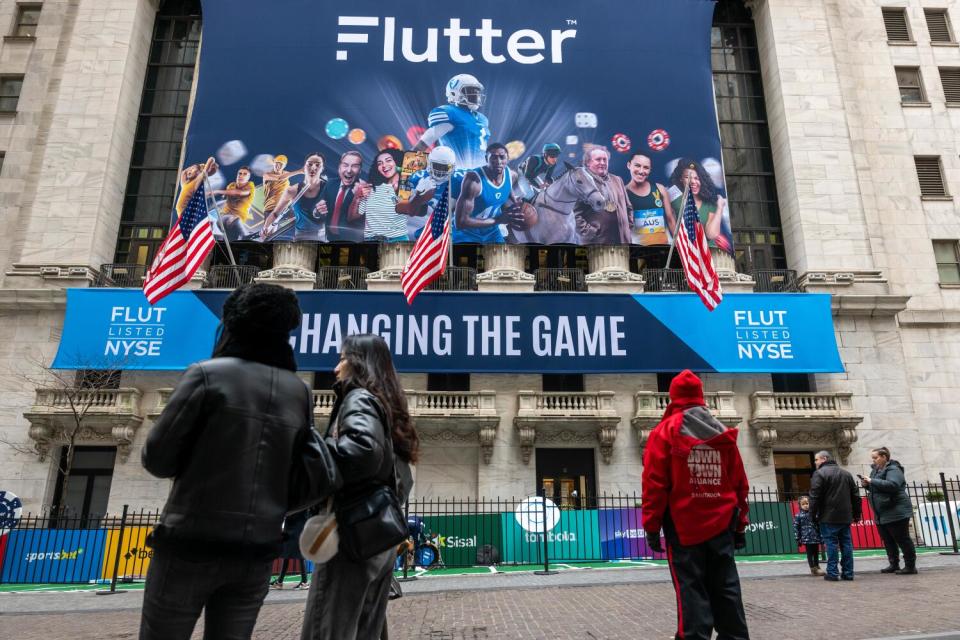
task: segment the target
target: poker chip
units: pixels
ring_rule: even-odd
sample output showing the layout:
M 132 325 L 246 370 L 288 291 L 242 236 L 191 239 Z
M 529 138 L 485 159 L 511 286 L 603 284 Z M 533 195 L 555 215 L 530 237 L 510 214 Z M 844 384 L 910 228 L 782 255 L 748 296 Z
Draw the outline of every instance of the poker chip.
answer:
M 382 151 L 386 149 L 393 149 L 402 150 L 403 146 L 402 142 L 397 136 L 391 135 L 385 135 L 380 137 L 377 143 L 378 151 Z
M 515 160 L 522 156 L 526 150 L 525 142 L 514 140 L 505 144 L 508 154 L 508 160 Z
M 656 129 L 650 133 L 647 139 L 648 146 L 655 151 L 661 151 L 667 148 L 670 143 L 670 137 L 666 130 L 662 129 Z
M 0 491 L 0 535 L 4 535 L 17 525 L 22 513 L 22 502 L 16 495 L 9 491 Z
M 326 134 L 331 138 L 337 140 L 344 138 L 349 133 L 349 126 L 346 120 L 339 118 L 333 118 L 326 123 L 325 130 Z
M 407 129 L 406 134 L 407 139 L 411 147 L 415 146 L 419 141 L 425 132 L 425 130 L 422 126 L 414 125 Z
M 625 153 L 629 151 L 631 147 L 631 141 L 629 137 L 622 133 L 617 133 L 612 137 L 611 142 L 613 148 L 620 153 Z
M 347 137 L 348 141 L 354 144 L 358 145 L 363 143 L 366 139 L 366 133 L 363 129 L 355 128 L 350 130 Z

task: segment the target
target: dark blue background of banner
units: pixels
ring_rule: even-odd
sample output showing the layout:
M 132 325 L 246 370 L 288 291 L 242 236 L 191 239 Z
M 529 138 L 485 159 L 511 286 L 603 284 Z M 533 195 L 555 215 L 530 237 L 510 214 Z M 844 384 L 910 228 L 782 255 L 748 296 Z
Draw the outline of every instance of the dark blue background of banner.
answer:
M 198 89 L 189 130 L 186 163 L 202 162 L 228 140 L 242 140 L 249 154 L 222 170 L 231 181 L 238 167 L 259 154 L 288 154 L 291 168 L 299 168 L 307 154 L 321 150 L 327 157 L 327 175 L 335 175 L 335 158 L 349 149 L 359 149 L 365 158 L 364 177 L 381 135 L 394 134 L 407 144 L 405 132 L 411 125 L 425 126 L 430 109 L 445 103 L 444 84 L 456 73 L 472 73 L 486 86 L 487 103 L 481 110 L 490 118 L 491 142 L 524 141 L 528 154 L 537 153 L 545 142 L 557 142 L 580 160 L 581 149 L 564 146 L 566 135 L 609 146 L 614 133 L 629 135 L 635 149 L 653 157 L 653 180 L 666 183 L 665 163 L 681 156 L 721 158 L 710 64 L 710 32 L 714 0 L 592 0 L 546 0 L 469 2 L 351 0 L 347 2 L 304 0 L 204 0 L 203 42 Z M 486 17 L 505 33 L 494 42 L 494 53 L 505 53 L 507 36 L 522 27 L 537 30 L 547 39 L 546 62 L 522 65 L 511 60 L 495 65 L 481 61 L 479 38 L 464 39 L 460 50 L 475 55 L 472 64 L 450 62 L 446 37 L 438 37 L 439 62 L 408 63 L 400 54 L 401 28 L 414 27 L 414 51 L 423 50 L 427 27 L 445 28 L 451 18 L 460 18 L 462 27 L 476 29 Z M 381 17 L 379 28 L 342 28 L 344 32 L 369 33 L 368 44 L 337 44 L 339 15 Z M 323 130 L 327 121 L 338 116 L 367 131 L 367 141 L 360 146 L 329 138 Z M 382 62 L 382 17 L 397 17 L 396 62 Z M 577 28 L 577 37 L 563 42 L 563 64 L 549 63 L 550 31 Z M 652 152 L 647 145 L 647 135 L 658 127 L 668 130 L 672 143 L 665 151 Z M 576 112 L 597 113 L 599 128 L 577 130 L 573 120 Z M 611 171 L 625 177 L 627 154 L 612 153 Z M 348 61 L 335 61 L 337 49 L 349 50 Z
M 390 326 L 376 331 L 389 340 L 398 370 L 435 372 L 590 373 L 674 372 L 687 368 L 699 371 L 736 372 L 836 372 L 843 371 L 836 345 L 828 294 L 727 294 L 718 309 L 709 313 L 695 294 L 642 294 L 480 293 L 426 292 L 409 307 L 401 292 L 307 291 L 297 293 L 306 324 L 291 333 L 300 370 L 331 371 L 338 359 L 340 339 L 350 331 L 347 315 L 367 315 L 367 331 L 374 332 L 374 316 L 389 318 Z M 176 291 L 151 308 L 138 289 L 72 289 L 68 291 L 67 316 L 54 368 L 179 370 L 208 357 L 228 290 Z M 591 331 L 583 341 L 585 348 L 600 316 L 606 332 L 605 353 L 579 348 L 578 323 L 581 315 Z M 483 354 L 482 320 L 476 320 L 473 343 L 468 340 L 468 316 L 487 317 L 489 328 L 499 319 L 499 355 L 493 349 L 494 340 L 486 340 L 489 353 Z M 434 319 L 449 316 L 448 327 L 452 349 L 446 354 L 433 350 Z M 410 348 L 410 317 L 427 320 L 427 353 Z M 508 356 L 505 325 L 507 316 L 516 316 L 514 346 L 521 354 Z M 568 319 L 572 349 L 560 349 L 560 318 Z M 397 316 L 404 317 L 403 347 L 396 348 Z M 340 333 L 328 333 L 331 315 L 338 315 Z M 549 318 L 549 331 L 536 331 L 537 317 Z M 614 329 L 624 335 L 613 343 L 611 317 L 622 317 Z M 771 358 L 770 350 L 789 349 L 789 357 Z M 537 354 L 549 338 L 552 353 Z M 308 330 L 320 326 L 315 339 Z M 615 347 L 626 353 L 612 355 Z M 105 355 L 114 344 L 114 354 Z

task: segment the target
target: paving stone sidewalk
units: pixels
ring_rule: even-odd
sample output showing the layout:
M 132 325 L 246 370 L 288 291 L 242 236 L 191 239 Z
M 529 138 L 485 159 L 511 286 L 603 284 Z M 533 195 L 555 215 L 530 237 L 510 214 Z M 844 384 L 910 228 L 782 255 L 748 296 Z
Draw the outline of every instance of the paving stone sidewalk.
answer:
M 547 577 L 524 574 L 428 578 L 404 584 L 407 596 L 390 604 L 391 640 L 465 640 L 484 639 L 575 640 L 671 638 L 675 622 L 675 603 L 667 572 L 660 567 L 647 569 L 570 571 Z M 821 638 L 870 639 L 954 631 L 960 639 L 960 558 L 930 555 L 923 558 L 924 571 L 918 576 L 880 576 L 878 561 L 858 561 L 859 576 L 853 583 L 828 583 L 805 574 L 798 563 L 741 564 L 748 621 L 754 639 L 808 640 Z M 18 640 L 61 638 L 121 639 L 136 638 L 141 592 L 101 597 L 88 593 L 4 594 L 0 597 L 0 625 Z M 255 638 L 278 640 L 299 638 L 305 592 L 272 592 L 261 613 Z

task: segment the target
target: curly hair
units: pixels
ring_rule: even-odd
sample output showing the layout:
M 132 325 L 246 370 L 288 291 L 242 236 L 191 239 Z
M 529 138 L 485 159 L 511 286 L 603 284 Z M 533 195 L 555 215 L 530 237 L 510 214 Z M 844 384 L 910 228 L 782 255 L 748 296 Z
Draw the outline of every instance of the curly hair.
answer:
M 396 149 L 383 149 L 376 154 L 368 172 L 368 177 L 367 181 L 374 187 L 387 182 L 388 181 L 380 172 L 378 168 L 378 158 L 384 154 L 390 155 L 396 165 L 396 170 L 398 174 L 401 169 L 403 161 L 403 152 Z
M 671 183 L 678 188 L 684 190 L 684 173 L 692 164 L 701 184 L 699 195 L 700 199 L 711 204 L 716 204 L 718 199 L 718 189 L 701 163 L 690 158 L 681 158 L 678 162 L 670 178 Z
M 223 307 L 223 325 L 233 336 L 282 336 L 284 340 L 301 322 L 301 312 L 296 295 L 292 290 L 281 286 L 263 283 L 254 283 L 238 287 L 227 298 Z
M 348 335 L 342 342 L 341 353 L 348 366 L 346 385 L 364 388 L 380 400 L 387 413 L 395 453 L 402 459 L 410 463 L 416 463 L 418 457 L 419 439 L 408 409 L 408 405 L 393 364 L 388 346 L 382 337 L 372 334 Z

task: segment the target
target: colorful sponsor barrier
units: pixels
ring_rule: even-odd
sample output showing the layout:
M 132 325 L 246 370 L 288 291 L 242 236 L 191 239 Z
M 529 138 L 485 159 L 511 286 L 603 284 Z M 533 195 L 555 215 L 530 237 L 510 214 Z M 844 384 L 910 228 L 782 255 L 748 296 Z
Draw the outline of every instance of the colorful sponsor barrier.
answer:
M 14 530 L 8 535 L 7 546 L 0 582 L 9 583 L 69 583 L 86 582 L 100 578 L 106 542 L 106 530 L 67 529 L 33 529 L 29 530 Z
M 793 513 L 791 509 L 791 503 L 781 502 L 756 502 L 749 504 L 749 523 L 745 531 L 746 547 L 741 553 L 751 555 L 765 555 L 797 552 L 793 527 Z
M 601 558 L 607 560 L 650 558 L 659 559 L 666 558 L 665 554 L 657 553 L 650 549 L 642 523 L 642 511 L 639 507 L 625 509 L 601 509 L 598 513 L 600 536 Z M 661 545 L 664 543 L 661 535 Z
M 541 503 L 542 498 L 534 497 L 523 500 L 513 514 L 505 513 L 502 517 L 502 534 L 504 546 L 501 560 L 506 563 L 540 563 L 544 561 L 543 553 L 545 547 L 550 561 L 579 561 L 596 560 L 601 557 L 600 546 L 599 514 L 598 510 L 562 510 L 548 499 Z
M 153 527 L 131 527 L 124 529 L 121 539 L 119 529 L 107 530 L 105 554 L 100 579 L 112 579 L 114 574 L 114 566 L 117 565 L 117 576 L 122 577 L 141 579 L 145 577 L 154 553 L 152 548 L 146 542 L 147 536 Z M 119 565 L 116 561 L 119 553 Z
M 948 518 L 953 520 L 953 531 L 957 541 L 960 542 L 960 502 L 942 502 L 923 502 L 917 505 L 916 511 L 920 537 L 927 546 L 944 547 L 953 546 L 954 542 L 951 538 L 951 530 Z
M 478 558 L 478 551 L 488 546 L 500 552 L 503 545 L 502 524 L 503 514 L 496 513 L 446 516 L 422 516 L 426 537 L 436 545 L 439 552 L 438 563 L 454 566 L 468 566 L 482 563 Z

